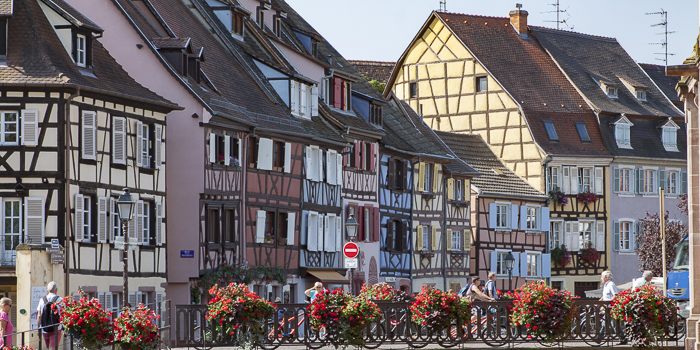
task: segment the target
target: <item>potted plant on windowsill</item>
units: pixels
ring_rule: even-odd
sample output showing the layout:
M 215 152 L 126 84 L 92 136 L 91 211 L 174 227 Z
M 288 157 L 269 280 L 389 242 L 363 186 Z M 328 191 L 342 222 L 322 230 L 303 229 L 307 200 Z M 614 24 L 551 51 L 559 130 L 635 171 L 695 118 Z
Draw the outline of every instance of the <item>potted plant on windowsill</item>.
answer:
M 578 254 L 580 263 L 590 265 L 596 265 L 601 256 L 601 254 L 594 248 L 589 241 L 587 247 L 581 249 Z
M 266 233 L 265 232 L 264 240 L 266 244 L 273 244 L 275 240 L 275 235 L 272 233 L 268 233 L 270 232 Z
M 553 189 L 555 190 L 549 191 L 549 197 L 554 205 L 565 206 L 568 204 L 568 199 L 564 193 L 558 188 Z
M 551 250 L 551 259 L 555 267 L 563 268 L 571 263 L 572 257 L 570 253 L 567 249 L 565 245 L 562 245 Z
M 586 205 L 590 203 L 595 203 L 598 199 L 597 195 L 596 194 L 589 191 L 586 191 L 581 193 L 577 194 L 577 201 L 582 204 Z

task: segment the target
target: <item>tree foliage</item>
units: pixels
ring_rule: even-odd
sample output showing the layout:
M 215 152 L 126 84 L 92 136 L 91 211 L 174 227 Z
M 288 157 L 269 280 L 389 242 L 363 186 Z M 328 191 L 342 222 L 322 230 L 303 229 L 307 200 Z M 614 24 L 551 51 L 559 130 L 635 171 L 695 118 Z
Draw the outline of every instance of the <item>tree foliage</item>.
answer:
M 661 235 L 660 228 L 659 213 L 651 214 L 647 212 L 645 217 L 640 219 L 639 226 L 639 230 L 636 235 L 638 245 L 636 252 L 640 262 L 640 272 L 647 270 L 652 271 L 655 276 L 662 276 L 663 272 Z M 687 227 L 685 223 L 677 220 L 669 221 L 669 214 L 667 210 L 665 214 L 666 265 L 667 271 L 671 269 L 673 265 L 675 253 L 674 246 L 682 240 L 687 234 Z M 677 204 L 681 212 L 687 213 L 687 197 L 681 197 L 681 203 Z

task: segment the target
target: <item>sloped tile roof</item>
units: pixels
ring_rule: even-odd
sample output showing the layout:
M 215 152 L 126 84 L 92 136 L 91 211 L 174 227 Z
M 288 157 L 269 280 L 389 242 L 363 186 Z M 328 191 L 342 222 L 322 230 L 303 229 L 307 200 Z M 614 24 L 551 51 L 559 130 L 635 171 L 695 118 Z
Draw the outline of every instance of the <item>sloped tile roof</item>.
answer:
M 455 154 L 461 159 L 469 164 L 475 169 L 479 171 L 480 176 L 473 178 L 471 183 L 483 192 L 509 195 L 509 194 L 538 197 L 543 200 L 547 198 L 544 194 L 538 191 L 533 187 L 506 167 L 492 151 L 480 135 L 470 134 L 464 134 L 436 131 L 436 133 Z M 497 174 L 494 170 L 495 169 L 502 174 Z
M 348 62 L 352 64 L 358 72 L 366 77 L 370 80 L 376 80 L 383 83 L 387 83 L 390 77 L 396 62 L 369 61 L 361 60 L 348 60 Z
M 676 84 L 680 81 L 681 77 L 675 76 L 667 76 L 665 70 L 665 66 L 640 63 L 640 66 L 656 84 L 663 94 L 675 104 L 681 108 L 682 108 L 682 104 L 678 95 L 675 89 Z
M 680 128 L 677 131 L 677 145 L 678 151 L 668 151 L 664 148 L 661 137 L 662 131 L 660 127 L 667 120 L 655 118 L 628 116 L 627 117 L 633 125 L 630 128 L 630 141 L 632 149 L 623 148 L 619 148 L 615 139 L 615 135 L 613 122 L 617 121 L 621 117 L 617 116 L 600 115 L 600 125 L 604 132 L 602 133 L 605 143 L 613 155 L 623 157 L 627 156 L 634 157 L 683 160 L 687 159 L 686 144 L 686 123 L 676 122 Z
M 187 47 L 190 42 L 190 38 L 153 38 L 152 41 L 155 46 L 160 49 L 183 49 L 187 48 Z
M 14 14 L 10 22 L 8 33 L 8 47 L 7 66 L 0 67 L 0 82 L 7 84 L 60 84 L 79 87 L 85 90 L 119 96 L 124 98 L 146 102 L 174 109 L 178 106 L 139 84 L 128 75 L 96 38 L 93 42 L 93 67 L 91 71 L 77 67 L 65 49 L 37 1 L 29 0 L 14 0 Z M 61 2 L 53 2 L 54 6 L 65 5 Z M 78 12 L 72 9 L 74 15 Z
M 615 39 L 538 27 L 530 27 L 533 34 L 585 97 L 594 107 L 598 111 L 607 113 L 667 117 L 683 117 L 682 113 L 673 106 L 655 86 L 650 79 Z M 611 82 L 618 87 L 618 98 L 609 98 L 595 80 L 593 76 L 599 76 Z M 646 101 L 640 101 L 625 86 L 623 81 L 632 82 L 647 89 L 646 94 Z
M 56 11 L 67 20 L 73 24 L 79 27 L 88 29 L 99 33 L 103 32 L 103 29 L 93 22 L 87 18 L 63 0 L 40 0 Z

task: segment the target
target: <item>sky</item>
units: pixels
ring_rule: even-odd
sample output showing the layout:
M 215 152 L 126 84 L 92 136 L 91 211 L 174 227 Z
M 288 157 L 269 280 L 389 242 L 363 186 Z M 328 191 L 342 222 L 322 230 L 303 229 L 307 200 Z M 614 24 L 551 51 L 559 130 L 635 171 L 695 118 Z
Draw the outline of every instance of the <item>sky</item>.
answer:
M 665 21 L 661 14 L 645 15 L 649 13 L 667 11 L 668 31 L 676 33 L 668 34 L 668 65 L 681 64 L 690 54 L 698 34 L 698 0 L 559 0 L 560 19 L 567 22 L 559 24 L 559 28 L 587 34 L 616 38 L 633 59 L 640 63 L 664 64 L 664 46 L 651 44 L 664 42 L 664 26 L 651 26 Z M 440 0 L 286 0 L 289 4 L 347 59 L 386 61 L 396 61 L 411 42 L 432 11 L 440 9 Z M 447 12 L 486 16 L 507 17 L 509 12 L 515 9 L 516 1 L 523 4 L 522 9 L 528 11 L 528 24 L 553 28 L 557 27 L 556 0 L 510 0 L 445 0 Z

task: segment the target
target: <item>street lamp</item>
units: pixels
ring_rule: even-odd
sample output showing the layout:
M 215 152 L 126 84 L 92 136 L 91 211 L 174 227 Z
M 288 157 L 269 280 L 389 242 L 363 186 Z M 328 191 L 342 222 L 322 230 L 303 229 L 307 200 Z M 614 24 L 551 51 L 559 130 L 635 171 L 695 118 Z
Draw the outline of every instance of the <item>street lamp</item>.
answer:
M 126 307 L 128 298 L 128 260 L 129 240 L 127 236 L 127 225 L 133 214 L 135 203 L 129 191 L 129 188 L 124 188 L 124 192 L 119 197 L 117 201 L 117 208 L 122 227 L 122 232 L 124 244 L 123 271 L 123 306 Z
M 506 270 L 508 271 L 509 285 L 509 290 L 512 290 L 512 271 L 515 259 L 511 252 L 508 252 L 504 259 L 505 265 Z
M 346 224 L 345 224 L 347 236 L 348 240 L 352 242 L 355 239 L 359 225 L 359 224 L 355 218 L 353 209 L 351 208 L 349 217 L 346 220 Z M 354 268 L 351 268 L 350 271 L 351 272 L 350 277 L 350 294 L 353 295 L 354 281 Z

